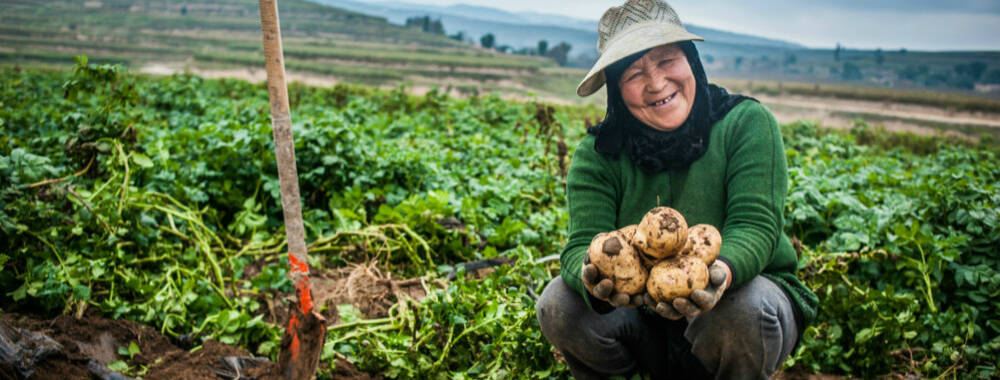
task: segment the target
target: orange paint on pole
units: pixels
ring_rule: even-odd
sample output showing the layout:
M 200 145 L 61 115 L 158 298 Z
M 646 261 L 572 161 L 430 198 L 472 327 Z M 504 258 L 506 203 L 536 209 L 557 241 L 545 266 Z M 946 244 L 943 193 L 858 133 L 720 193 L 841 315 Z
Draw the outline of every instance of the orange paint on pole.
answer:
M 308 264 L 300 260 L 294 255 L 291 253 L 289 253 L 289 259 L 290 271 L 293 272 L 305 274 L 308 274 Z
M 291 342 L 289 345 L 288 349 L 290 353 L 290 358 L 293 363 L 298 360 L 300 349 L 300 342 L 298 334 L 291 334 Z M 296 314 L 293 313 L 289 320 L 287 329 L 293 331 L 297 331 L 299 326 L 298 318 Z
M 311 292 L 308 280 L 308 264 L 305 262 L 300 260 L 294 255 L 289 252 L 289 257 L 290 273 L 294 274 L 292 278 L 297 277 L 297 281 L 294 285 L 298 296 L 300 309 L 303 314 L 312 311 L 313 305 L 311 297 Z
M 303 276 L 299 283 L 295 285 L 299 301 L 300 309 L 303 314 L 311 312 L 313 308 L 313 303 L 311 297 L 311 291 L 309 285 L 307 276 Z

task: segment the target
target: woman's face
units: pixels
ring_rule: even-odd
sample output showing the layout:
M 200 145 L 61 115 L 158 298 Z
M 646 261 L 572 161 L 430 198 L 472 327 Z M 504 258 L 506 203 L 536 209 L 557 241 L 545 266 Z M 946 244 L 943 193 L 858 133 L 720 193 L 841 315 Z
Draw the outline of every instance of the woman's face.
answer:
M 696 82 L 683 50 L 674 43 L 653 48 L 625 70 L 618 84 L 626 107 L 635 118 L 649 126 L 662 131 L 670 131 L 682 126 L 692 108 L 696 92 Z

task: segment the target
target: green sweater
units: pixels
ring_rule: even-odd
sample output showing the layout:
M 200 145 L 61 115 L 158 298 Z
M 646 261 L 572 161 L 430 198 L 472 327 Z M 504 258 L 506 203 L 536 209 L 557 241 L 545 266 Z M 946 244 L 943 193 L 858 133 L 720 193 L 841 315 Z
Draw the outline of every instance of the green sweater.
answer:
M 649 210 L 659 205 L 672 207 L 684 215 L 689 226 L 705 223 L 716 227 L 721 231 L 723 243 L 718 257 L 730 265 L 733 273 L 733 288 L 741 286 L 760 274 L 779 284 L 793 300 L 802 328 L 814 319 L 818 302 L 816 297 L 796 276 L 797 256 L 783 229 L 783 207 L 788 186 L 785 154 L 778 124 L 767 108 L 755 101 L 744 101 L 732 109 L 724 118 L 713 125 L 707 152 L 687 169 L 648 174 L 633 164 L 625 151 L 612 159 L 594 150 L 594 137 L 588 134 L 575 150 L 567 181 L 567 195 L 569 211 L 569 239 L 561 254 L 561 275 L 564 281 L 591 302 L 580 278 L 581 266 L 592 238 L 597 234 L 638 223 Z

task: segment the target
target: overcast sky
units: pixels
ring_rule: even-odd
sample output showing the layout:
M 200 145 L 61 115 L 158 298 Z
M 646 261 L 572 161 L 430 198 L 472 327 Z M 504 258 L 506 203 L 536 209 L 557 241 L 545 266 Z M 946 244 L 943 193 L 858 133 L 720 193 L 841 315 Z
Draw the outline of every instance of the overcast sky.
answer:
M 849 48 L 880 48 L 893 50 L 903 47 L 913 50 L 1000 50 L 1000 0 L 768 0 L 669 0 L 684 22 L 731 31 L 786 40 L 818 48 L 831 48 L 838 42 Z M 597 20 L 608 7 L 623 4 L 625 1 L 587 0 L 558 1 L 546 0 L 407 0 L 408 2 L 444 5 L 461 3 L 494 7 L 510 11 L 529 11 L 558 14 L 584 19 Z

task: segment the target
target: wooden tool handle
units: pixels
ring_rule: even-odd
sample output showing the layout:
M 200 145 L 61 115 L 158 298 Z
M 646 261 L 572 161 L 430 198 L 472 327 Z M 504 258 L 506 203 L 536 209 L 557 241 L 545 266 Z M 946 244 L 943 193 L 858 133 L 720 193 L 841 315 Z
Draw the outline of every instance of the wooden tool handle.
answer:
M 263 45 L 266 62 L 267 83 L 269 94 L 275 152 L 279 178 L 282 206 L 291 268 L 289 274 L 299 293 L 306 289 L 305 294 L 299 294 L 300 302 L 305 314 L 312 310 L 311 298 L 308 291 L 308 282 L 304 283 L 305 289 L 299 287 L 308 273 L 304 227 L 302 215 L 292 130 L 281 39 L 276 0 L 260 0 Z

